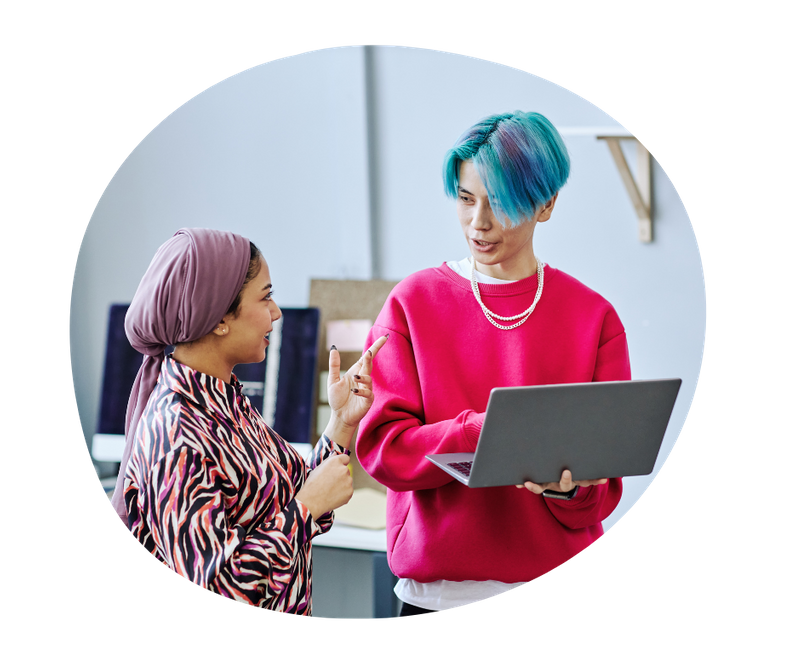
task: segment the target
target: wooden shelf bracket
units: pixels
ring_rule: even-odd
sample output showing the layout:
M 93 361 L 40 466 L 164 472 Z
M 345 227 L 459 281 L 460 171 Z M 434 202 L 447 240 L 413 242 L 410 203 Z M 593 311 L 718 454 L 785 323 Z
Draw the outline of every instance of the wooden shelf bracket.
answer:
M 627 192 L 636 212 L 639 223 L 639 241 L 648 243 L 653 241 L 653 231 L 651 205 L 652 201 L 651 168 L 650 153 L 636 138 L 630 135 L 598 135 L 596 139 L 606 141 Z M 637 163 L 636 178 L 634 178 L 621 147 L 621 141 L 636 141 Z

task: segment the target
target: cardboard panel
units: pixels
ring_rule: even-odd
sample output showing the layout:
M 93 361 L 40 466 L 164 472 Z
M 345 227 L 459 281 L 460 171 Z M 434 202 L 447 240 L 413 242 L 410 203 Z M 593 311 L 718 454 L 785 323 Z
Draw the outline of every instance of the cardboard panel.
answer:
M 320 328 L 317 376 L 315 376 L 316 392 L 313 398 L 320 399 L 319 386 L 320 372 L 327 371 L 328 354 L 327 343 L 327 323 L 331 321 L 350 320 L 368 320 L 374 323 L 389 294 L 397 282 L 388 280 L 336 280 L 312 279 L 310 285 L 309 306 L 320 309 Z M 350 447 L 354 484 L 355 488 L 367 487 L 384 492 L 386 488 L 367 474 L 358 462 L 355 452 L 355 438 Z M 360 352 L 348 351 L 340 351 L 342 369 L 345 370 L 354 364 L 360 356 Z M 316 426 L 316 411 L 312 416 L 312 438 L 315 443 L 325 426 Z

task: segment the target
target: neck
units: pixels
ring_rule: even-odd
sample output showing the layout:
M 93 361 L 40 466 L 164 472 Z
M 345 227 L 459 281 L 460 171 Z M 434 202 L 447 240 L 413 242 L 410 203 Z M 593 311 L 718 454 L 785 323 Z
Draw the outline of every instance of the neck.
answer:
M 231 384 L 233 366 L 224 361 L 209 345 L 201 339 L 192 343 L 180 344 L 176 346 L 172 356 L 178 362 L 191 368 L 196 371 L 224 381 L 225 383 Z
M 530 255 L 522 259 L 513 259 L 506 262 L 490 265 L 483 264 L 475 260 L 475 267 L 477 271 L 492 278 L 513 281 L 521 280 L 537 274 L 538 262 L 536 257 L 531 248 Z

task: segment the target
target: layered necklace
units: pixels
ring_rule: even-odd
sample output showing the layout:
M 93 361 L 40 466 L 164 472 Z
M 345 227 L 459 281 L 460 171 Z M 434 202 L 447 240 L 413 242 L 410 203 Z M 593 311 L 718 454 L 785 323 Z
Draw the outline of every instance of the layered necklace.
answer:
M 477 281 L 475 260 L 473 256 L 471 263 L 471 284 L 473 293 L 483 313 L 489 322 L 499 329 L 504 330 L 510 330 L 521 326 L 530 316 L 533 312 L 542 295 L 544 275 L 544 264 L 537 259 L 537 278 L 538 282 L 537 291 L 532 304 L 523 312 L 513 316 L 507 317 L 499 315 L 488 309 L 482 301 Z M 503 325 L 494 320 L 509 322 L 515 321 L 518 322 L 510 325 Z

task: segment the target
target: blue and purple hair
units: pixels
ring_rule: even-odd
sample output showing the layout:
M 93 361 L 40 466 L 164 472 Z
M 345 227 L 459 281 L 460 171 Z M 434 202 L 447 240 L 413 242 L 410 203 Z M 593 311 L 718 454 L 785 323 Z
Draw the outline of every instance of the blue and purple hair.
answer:
M 500 223 L 509 222 L 512 228 L 533 217 L 536 211 L 556 194 L 566 182 L 569 175 L 570 162 L 567 150 L 559 133 L 547 118 L 538 113 L 517 111 L 510 113 L 493 115 L 482 119 L 462 134 L 444 158 L 443 173 L 445 193 L 452 198 L 458 198 L 459 173 L 462 162 L 472 160 L 478 175 L 489 195 L 492 210 Z

